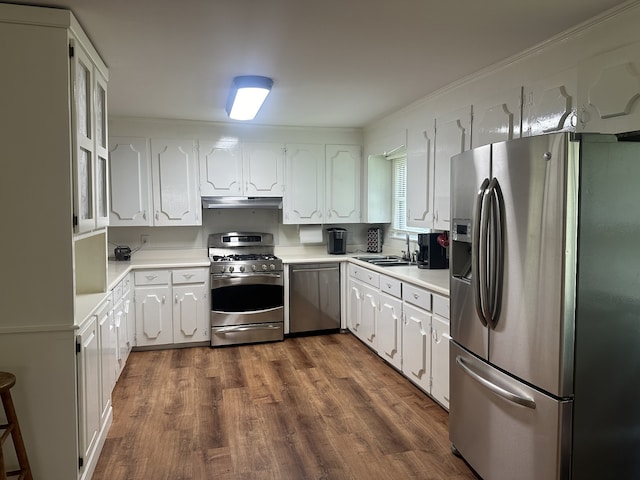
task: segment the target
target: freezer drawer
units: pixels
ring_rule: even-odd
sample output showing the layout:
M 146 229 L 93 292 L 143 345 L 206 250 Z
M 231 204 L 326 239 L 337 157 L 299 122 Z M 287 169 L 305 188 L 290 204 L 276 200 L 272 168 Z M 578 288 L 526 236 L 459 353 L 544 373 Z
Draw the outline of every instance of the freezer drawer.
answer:
M 570 467 L 571 416 L 572 402 L 554 399 L 508 376 L 473 356 L 452 341 L 450 347 L 450 439 L 452 444 L 484 480 L 564 480 L 569 479 Z

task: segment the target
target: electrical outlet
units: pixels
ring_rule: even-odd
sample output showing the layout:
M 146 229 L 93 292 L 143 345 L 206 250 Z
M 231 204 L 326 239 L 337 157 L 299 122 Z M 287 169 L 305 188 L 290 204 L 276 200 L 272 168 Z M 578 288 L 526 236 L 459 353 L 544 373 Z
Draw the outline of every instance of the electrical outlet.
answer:
M 149 236 L 148 234 L 144 234 L 140 236 L 140 240 L 141 246 L 144 246 L 149 244 Z

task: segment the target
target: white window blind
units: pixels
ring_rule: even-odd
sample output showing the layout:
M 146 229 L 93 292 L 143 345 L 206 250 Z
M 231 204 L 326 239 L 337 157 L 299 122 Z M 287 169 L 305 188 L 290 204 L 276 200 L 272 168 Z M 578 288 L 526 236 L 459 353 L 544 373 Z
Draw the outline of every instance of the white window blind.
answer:
M 393 216 L 392 225 L 394 230 L 405 231 L 407 214 L 406 207 L 406 191 L 407 177 L 406 179 L 407 165 L 406 156 L 403 156 L 392 159 L 393 179 Z

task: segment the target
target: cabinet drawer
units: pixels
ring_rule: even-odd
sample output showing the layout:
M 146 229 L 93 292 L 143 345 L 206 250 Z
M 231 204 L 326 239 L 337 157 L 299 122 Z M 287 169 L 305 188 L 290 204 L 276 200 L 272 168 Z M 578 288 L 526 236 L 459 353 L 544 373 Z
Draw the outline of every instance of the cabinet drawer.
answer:
M 397 279 L 383 275 L 381 275 L 380 278 L 380 287 L 379 287 L 381 291 L 398 298 L 401 298 L 402 290 L 402 282 Z
M 172 274 L 172 278 L 173 284 L 182 284 L 201 283 L 205 282 L 208 270 L 203 268 L 197 268 L 195 269 L 179 269 L 173 270 Z
M 170 277 L 170 272 L 167 270 L 145 270 L 141 271 L 136 271 L 134 275 L 135 275 L 135 286 L 146 285 L 164 285 L 169 283 Z
M 449 319 L 449 298 L 433 294 L 433 313 L 438 315 L 444 318 Z
M 431 311 L 431 304 L 432 294 L 427 291 L 409 284 L 404 283 L 403 288 L 403 298 L 405 302 L 412 304 L 427 311 Z
M 379 282 L 380 274 L 364 268 L 357 266 L 351 265 L 350 272 L 351 276 L 363 282 L 376 288 L 379 288 Z

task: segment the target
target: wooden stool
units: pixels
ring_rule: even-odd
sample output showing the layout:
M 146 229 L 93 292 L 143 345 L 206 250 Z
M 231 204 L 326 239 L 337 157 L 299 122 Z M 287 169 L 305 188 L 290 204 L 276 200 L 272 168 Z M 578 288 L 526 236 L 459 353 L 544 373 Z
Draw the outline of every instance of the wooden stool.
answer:
M 8 476 L 18 476 L 19 479 L 32 480 L 32 475 L 17 418 L 10 391 L 16 381 L 14 374 L 4 372 L 0 372 L 0 395 L 7 420 L 7 424 L 0 425 L 0 430 L 5 430 L 0 437 L 0 480 L 6 480 Z M 4 458 L 2 446 L 10 433 L 11 435 L 18 460 L 20 468 L 19 470 L 7 472 L 5 471 Z

